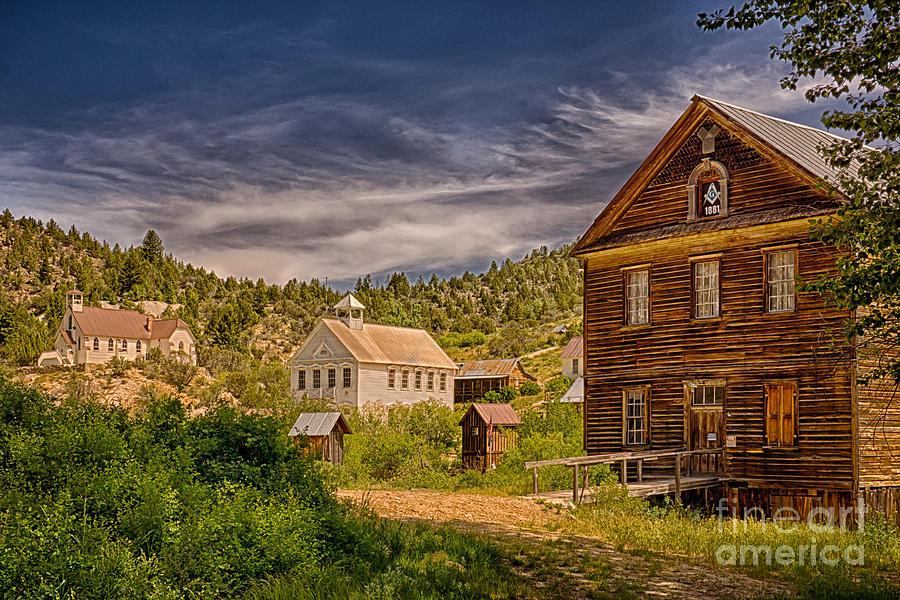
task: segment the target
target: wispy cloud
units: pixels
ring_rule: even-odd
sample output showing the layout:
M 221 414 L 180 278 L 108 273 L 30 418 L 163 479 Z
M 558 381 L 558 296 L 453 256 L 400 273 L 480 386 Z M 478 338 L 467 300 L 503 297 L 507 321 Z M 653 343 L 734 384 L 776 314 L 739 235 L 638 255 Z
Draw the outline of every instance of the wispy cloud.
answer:
M 521 254 L 541 244 L 555 245 L 576 238 L 588 225 L 697 92 L 764 111 L 784 114 L 803 107 L 801 94 L 780 91 L 778 67 L 769 63 L 723 62 L 717 53 L 660 71 L 650 84 L 645 76 L 607 69 L 603 88 L 579 82 L 559 81 L 535 99 L 532 84 L 521 77 L 521 60 L 483 68 L 452 65 L 437 66 L 427 61 L 394 61 L 329 56 L 327 66 L 378 83 L 351 91 L 331 90 L 321 64 L 288 72 L 283 63 L 245 74 L 231 73 L 219 80 L 205 79 L 125 105 L 99 105 L 65 127 L 43 128 L 0 126 L 0 201 L 16 211 L 79 226 L 113 242 L 136 243 L 148 227 L 158 229 L 170 251 L 225 274 L 280 281 L 318 277 L 345 284 L 368 272 L 379 276 L 398 269 L 415 273 L 482 268 L 493 258 Z M 503 106 L 529 105 L 519 118 L 491 119 L 481 113 L 468 116 L 452 104 L 499 89 Z M 326 22 L 278 43 L 299 54 L 287 66 L 298 66 L 312 52 L 321 57 Z M 422 89 L 387 94 L 392 82 Z M 509 74 L 511 68 L 519 78 L 491 86 Z

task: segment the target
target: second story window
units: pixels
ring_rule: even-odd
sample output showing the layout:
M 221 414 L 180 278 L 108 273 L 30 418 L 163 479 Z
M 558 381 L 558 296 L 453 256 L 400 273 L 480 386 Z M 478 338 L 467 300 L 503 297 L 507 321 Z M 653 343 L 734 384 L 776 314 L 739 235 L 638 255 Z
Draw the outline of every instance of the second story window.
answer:
M 388 374 L 387 385 L 388 389 L 395 389 L 396 379 L 396 369 L 391 368 L 388 370 Z
M 327 371 L 328 388 L 332 388 L 336 387 L 336 368 L 329 368 Z
M 624 275 L 625 297 L 625 325 L 639 325 L 649 323 L 649 269 L 644 269 L 626 271 Z
M 297 378 L 298 385 L 298 389 L 302 390 L 306 388 L 306 369 L 298 370 L 298 380 Z
M 771 251 L 765 254 L 766 270 L 766 312 L 790 312 L 795 310 L 795 276 L 796 254 L 795 249 Z
M 312 389 L 319 389 L 321 386 L 321 369 L 314 369 L 312 372 Z
M 693 316 L 698 319 L 718 317 L 720 313 L 720 297 L 719 270 L 720 263 L 717 259 L 707 261 L 700 261 L 692 263 L 693 275 Z
M 343 370 L 342 384 L 344 388 L 351 388 L 351 369 L 348 367 L 344 367 Z

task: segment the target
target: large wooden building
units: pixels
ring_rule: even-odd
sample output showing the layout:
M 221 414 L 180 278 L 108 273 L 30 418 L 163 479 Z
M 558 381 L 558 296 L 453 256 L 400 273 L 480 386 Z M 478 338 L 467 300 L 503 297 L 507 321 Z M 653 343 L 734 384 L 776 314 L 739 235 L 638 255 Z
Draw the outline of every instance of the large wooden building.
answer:
M 731 503 L 772 509 L 791 505 L 803 513 L 816 506 L 836 507 L 852 504 L 859 493 L 880 501 L 888 512 L 900 507 L 900 462 L 893 457 L 900 451 L 900 402 L 891 405 L 882 387 L 857 384 L 856 349 L 841 342 L 848 311 L 835 308 L 818 295 L 798 292 L 795 281 L 834 271 L 837 251 L 810 238 L 810 219 L 832 215 L 841 197 L 827 194 L 819 181 L 834 175 L 816 148 L 839 139 L 825 132 L 698 96 L 598 217 L 572 251 L 584 265 L 585 450 L 589 454 L 681 448 L 726 448 L 693 465 L 694 471 L 719 470 Z
M 408 404 L 430 399 L 434 399 L 453 407 L 454 379 L 457 367 L 425 330 L 365 323 L 363 315 L 365 308 L 352 294 L 348 294 L 334 307 L 339 319 L 322 319 L 290 361 L 292 394 L 296 397 L 323 398 L 335 406 L 363 407 L 368 403 L 387 405 Z

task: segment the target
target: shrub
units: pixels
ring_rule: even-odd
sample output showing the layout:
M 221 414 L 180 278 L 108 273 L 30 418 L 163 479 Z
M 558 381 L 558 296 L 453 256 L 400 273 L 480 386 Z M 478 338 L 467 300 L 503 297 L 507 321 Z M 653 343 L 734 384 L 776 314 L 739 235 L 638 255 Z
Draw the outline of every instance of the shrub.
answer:
M 572 380 L 564 376 L 560 375 L 552 379 L 545 384 L 545 389 L 549 395 L 550 400 L 558 400 L 568 389 L 572 385 Z
M 524 396 L 531 396 L 539 394 L 542 392 L 542 388 L 538 383 L 531 381 L 527 381 L 521 385 L 519 389 L 520 394 Z

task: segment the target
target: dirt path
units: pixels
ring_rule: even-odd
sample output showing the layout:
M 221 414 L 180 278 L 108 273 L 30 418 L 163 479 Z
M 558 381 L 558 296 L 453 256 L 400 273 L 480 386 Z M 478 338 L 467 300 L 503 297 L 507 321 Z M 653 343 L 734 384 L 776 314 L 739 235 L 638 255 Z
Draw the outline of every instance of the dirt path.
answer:
M 392 519 L 446 525 L 467 533 L 488 537 L 506 550 L 511 568 L 546 592 L 546 597 L 589 598 L 660 597 L 689 599 L 730 598 L 752 599 L 795 594 L 791 586 L 779 581 L 759 579 L 739 570 L 657 553 L 619 551 L 595 538 L 559 534 L 552 530 L 562 522 L 572 518 L 566 509 L 544 505 L 526 498 L 426 491 L 378 491 L 339 491 L 338 496 L 370 508 L 381 516 Z
M 553 346 L 541 349 L 519 357 L 521 359 L 532 358 L 543 354 L 559 348 L 559 346 Z

